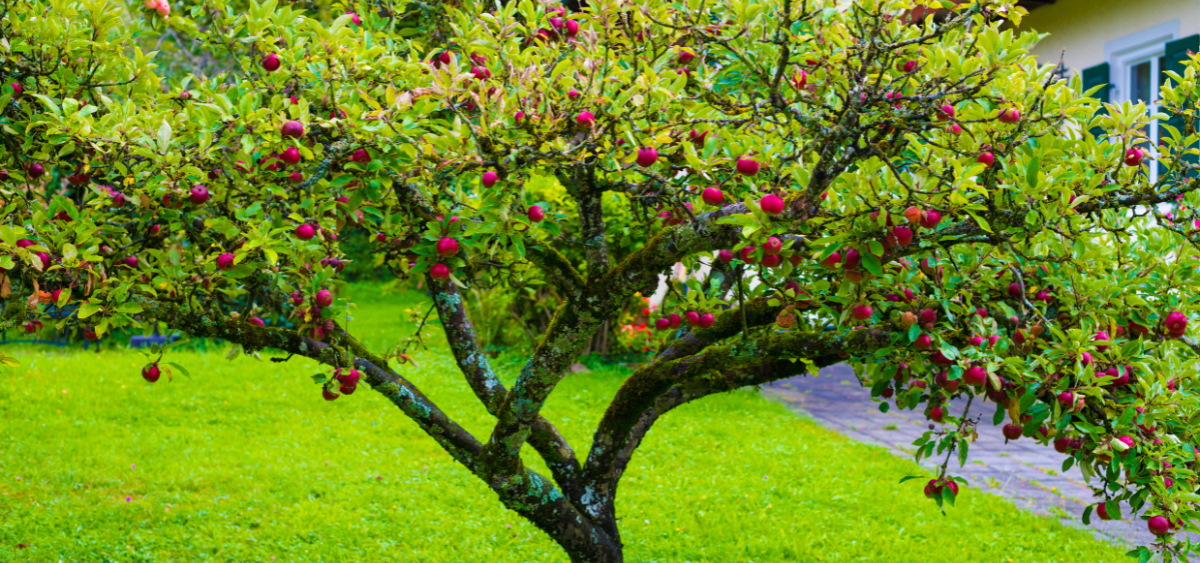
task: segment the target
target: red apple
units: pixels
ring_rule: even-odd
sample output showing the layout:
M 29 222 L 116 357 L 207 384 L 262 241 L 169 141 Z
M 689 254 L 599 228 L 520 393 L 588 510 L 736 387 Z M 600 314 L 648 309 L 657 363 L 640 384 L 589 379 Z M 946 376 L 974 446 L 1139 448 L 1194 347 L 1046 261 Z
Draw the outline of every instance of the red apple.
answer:
M 1126 152 L 1124 161 L 1126 165 L 1135 167 L 1141 165 L 1144 155 L 1143 149 L 1136 147 L 1131 147 Z
M 1020 112 L 1015 108 L 1008 108 L 1010 109 L 1002 110 L 997 119 L 1003 123 L 1011 124 L 1016 123 L 1020 120 Z
M 1169 534 L 1171 526 L 1166 517 L 1162 516 L 1153 516 L 1147 520 L 1148 529 L 1154 536 L 1163 536 Z
M 234 266 L 234 255 L 230 253 L 223 253 L 217 257 L 216 265 L 219 270 L 231 270 Z
M 160 368 L 154 363 L 143 368 L 141 372 L 142 377 L 148 382 L 153 383 L 159 380 L 161 375 Z
M 736 171 L 740 174 L 747 176 L 754 176 L 760 171 L 760 164 L 756 161 L 744 156 L 738 159 L 736 163 Z
M 782 251 L 783 247 L 782 241 L 776 237 L 772 236 L 767 241 L 763 243 L 763 250 L 766 255 L 777 255 Z
M 295 120 L 291 120 L 284 123 L 281 127 L 280 131 L 282 136 L 286 138 L 298 138 L 303 137 L 305 132 L 303 124 L 299 121 Z
M 295 234 L 299 239 L 307 241 L 315 237 L 315 230 L 312 225 L 302 224 L 295 229 Z
M 977 162 L 985 165 L 985 167 L 990 168 L 994 164 L 995 158 L 994 154 L 990 151 L 986 151 L 979 154 L 977 158 Z
M 196 183 L 191 189 L 188 196 L 189 202 L 195 205 L 201 205 L 207 202 L 210 196 L 209 192 L 205 186 Z
M 576 122 L 579 126 L 583 127 L 590 128 L 594 125 L 595 121 L 594 115 L 591 112 L 585 111 L 579 113 L 576 117 Z
M 437 281 L 445 281 L 449 280 L 451 273 L 450 269 L 444 264 L 439 263 L 432 266 L 430 274 L 433 279 Z
M 499 178 L 497 174 L 493 171 L 486 171 L 482 176 L 481 182 L 485 187 L 490 188 L 494 186 L 498 182 Z
M 985 369 L 979 366 L 973 366 L 964 371 L 962 378 L 963 381 L 969 385 L 976 387 L 983 386 L 987 380 L 987 373 Z
M 642 147 L 637 151 L 636 162 L 640 167 L 648 167 L 653 165 L 657 161 L 658 155 L 657 150 L 653 147 Z
M 715 187 L 709 187 L 702 191 L 702 200 L 707 204 L 713 206 L 718 206 L 724 203 L 724 199 L 722 191 Z
M 1022 434 L 1022 428 L 1020 425 L 1009 423 L 1002 428 L 1002 432 L 1006 439 L 1011 441 L 1019 439 Z
M 439 240 L 436 245 L 436 251 L 438 255 L 446 258 L 451 257 L 457 254 L 459 250 L 459 244 L 457 240 L 449 237 L 446 237 Z
M 541 222 L 544 218 L 544 211 L 540 206 L 534 205 L 529 208 L 527 214 L 527 218 L 532 222 L 536 223 Z
M 262 68 L 269 72 L 273 72 L 279 69 L 281 65 L 281 61 L 275 53 L 270 53 L 263 58 L 261 62 Z
M 781 214 L 784 210 L 785 205 L 783 199 L 776 195 L 772 194 L 767 194 L 760 201 L 760 206 L 764 213 L 773 216 Z

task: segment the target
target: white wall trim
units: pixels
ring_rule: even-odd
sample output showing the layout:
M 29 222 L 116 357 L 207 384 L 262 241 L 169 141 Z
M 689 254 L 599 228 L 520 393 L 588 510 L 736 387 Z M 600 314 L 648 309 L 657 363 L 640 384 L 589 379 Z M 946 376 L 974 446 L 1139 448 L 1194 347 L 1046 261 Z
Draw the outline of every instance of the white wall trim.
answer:
M 1106 42 L 1104 49 L 1104 59 L 1110 66 L 1110 78 L 1109 82 L 1113 89 L 1112 94 L 1114 100 L 1127 100 L 1129 91 L 1127 66 L 1130 62 L 1155 56 L 1161 56 L 1165 43 L 1179 37 L 1181 24 L 1179 18 L 1138 32 Z

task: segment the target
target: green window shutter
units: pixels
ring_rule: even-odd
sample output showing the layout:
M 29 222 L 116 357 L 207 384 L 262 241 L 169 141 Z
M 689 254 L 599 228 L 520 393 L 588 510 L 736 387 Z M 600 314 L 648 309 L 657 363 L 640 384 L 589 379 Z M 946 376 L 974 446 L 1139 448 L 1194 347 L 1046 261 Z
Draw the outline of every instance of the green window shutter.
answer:
M 1196 34 L 1165 43 L 1163 60 L 1165 64 L 1162 68 L 1162 72 L 1171 71 L 1184 75 L 1186 63 L 1189 59 L 1189 52 L 1200 52 L 1200 34 Z M 1182 115 L 1173 115 L 1165 122 L 1183 133 L 1185 122 Z M 1192 163 L 1197 163 L 1197 156 L 1188 156 L 1185 160 Z M 1165 166 L 1160 164 L 1160 174 L 1167 173 Z
M 1083 69 L 1082 74 L 1082 87 L 1085 92 L 1097 86 L 1103 86 L 1098 90 L 1092 96 L 1104 103 L 1110 102 L 1110 66 L 1107 62 L 1101 64 Z M 1090 132 L 1095 136 L 1099 136 L 1103 131 L 1099 127 L 1095 127 Z M 1102 109 L 1097 114 L 1106 114 L 1108 110 Z

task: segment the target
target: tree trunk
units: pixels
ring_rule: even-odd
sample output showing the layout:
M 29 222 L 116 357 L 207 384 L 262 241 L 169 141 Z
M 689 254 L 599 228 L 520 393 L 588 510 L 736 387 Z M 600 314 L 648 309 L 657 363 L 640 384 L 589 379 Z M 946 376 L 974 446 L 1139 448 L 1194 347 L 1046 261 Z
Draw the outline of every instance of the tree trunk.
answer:
M 624 563 L 623 547 L 605 539 L 596 538 L 592 533 L 585 534 L 580 528 L 564 534 L 557 535 L 551 534 L 569 556 L 571 563 Z

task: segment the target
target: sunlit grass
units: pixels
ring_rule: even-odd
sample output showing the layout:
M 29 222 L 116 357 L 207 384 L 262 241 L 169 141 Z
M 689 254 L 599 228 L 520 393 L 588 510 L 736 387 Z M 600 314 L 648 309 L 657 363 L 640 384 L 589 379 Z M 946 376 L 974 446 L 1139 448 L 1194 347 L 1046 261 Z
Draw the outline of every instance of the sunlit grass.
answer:
M 142 356 L 132 350 L 101 352 L 8 347 L 25 363 L 0 375 L 0 561 L 391 561 L 516 563 L 567 560 L 544 534 L 503 508 L 492 493 L 389 404 L 362 385 L 354 395 L 326 403 L 309 377 L 319 368 L 302 358 L 279 364 L 242 357 L 227 362 L 220 353 L 174 353 L 168 358 L 187 367 L 193 375 L 147 385 L 139 376 Z M 945 517 L 922 496 L 919 483 L 896 484 L 919 468 L 876 447 L 850 442 L 747 390 L 689 404 L 670 414 L 652 430 L 621 485 L 619 507 L 629 562 L 913 561 L 1123 561 L 1121 551 L 1077 530 L 1021 511 L 992 495 L 966 489 Z M 599 371 L 566 377 L 544 411 L 584 454 L 592 429 L 625 372 Z M 456 371 L 448 354 L 437 351 L 419 356 L 422 368 L 403 371 L 476 436 L 487 437 L 491 421 Z M 402 320 L 419 295 L 379 297 L 376 286 L 357 290 L 361 308 L 351 328 L 376 349 L 393 346 L 413 328 Z M 516 369 L 500 371 L 510 382 Z

